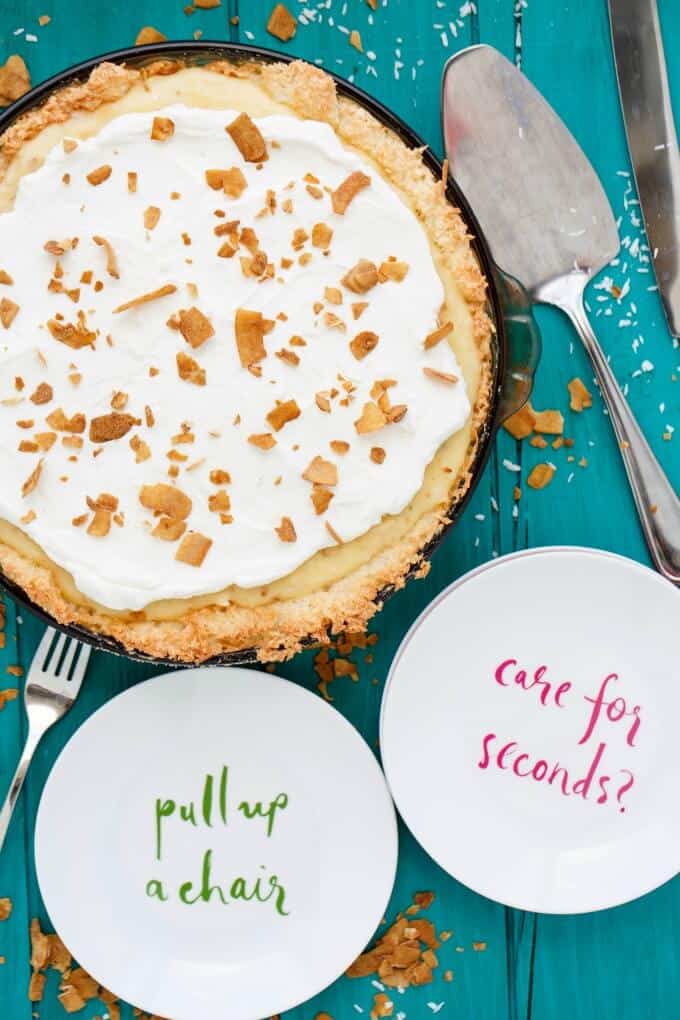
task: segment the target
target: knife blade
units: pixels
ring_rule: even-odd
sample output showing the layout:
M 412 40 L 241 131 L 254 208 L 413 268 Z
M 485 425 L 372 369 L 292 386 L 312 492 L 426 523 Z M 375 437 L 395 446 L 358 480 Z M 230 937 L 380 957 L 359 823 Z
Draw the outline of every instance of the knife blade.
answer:
M 669 329 L 674 336 L 680 336 L 680 160 L 656 0 L 609 0 L 610 21 L 619 91 L 628 144 L 654 269 Z

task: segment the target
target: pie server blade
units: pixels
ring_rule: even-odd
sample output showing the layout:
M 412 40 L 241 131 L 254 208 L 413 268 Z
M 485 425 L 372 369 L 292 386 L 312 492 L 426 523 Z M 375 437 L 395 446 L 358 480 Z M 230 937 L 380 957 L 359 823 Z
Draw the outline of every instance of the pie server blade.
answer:
M 482 45 L 465 49 L 450 59 L 444 71 L 442 113 L 445 145 L 453 176 L 472 206 L 496 262 L 523 285 L 534 301 L 553 304 L 568 314 L 589 354 L 616 434 L 647 543 L 656 566 L 668 578 L 680 584 L 680 501 L 643 435 L 617 383 L 582 305 L 586 283 L 617 254 L 620 244 L 612 210 L 597 175 L 565 125 L 520 70 L 492 47 Z

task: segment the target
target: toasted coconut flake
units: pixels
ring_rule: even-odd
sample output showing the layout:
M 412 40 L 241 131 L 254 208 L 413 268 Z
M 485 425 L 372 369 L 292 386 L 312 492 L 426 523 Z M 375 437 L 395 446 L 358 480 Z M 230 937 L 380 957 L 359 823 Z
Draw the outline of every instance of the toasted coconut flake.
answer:
M 218 485 L 227 484 L 231 483 L 230 473 L 222 469 L 214 469 L 210 471 L 209 478 L 212 483 Z
M 144 228 L 148 230 L 154 230 L 159 221 L 161 216 L 161 211 L 159 207 L 153 206 L 149 206 L 145 211 L 143 215 Z
M 18 99 L 31 89 L 30 76 L 25 62 L 19 55 L 13 54 L 7 60 L 5 64 L 0 67 L 0 106 L 6 106 Z
M 323 514 L 327 509 L 334 495 L 330 490 L 322 486 L 314 485 L 310 497 L 313 506 L 317 515 Z
M 163 516 L 158 519 L 155 527 L 151 532 L 152 536 L 156 537 L 162 540 L 173 542 L 179 540 L 186 530 L 187 525 L 185 521 L 168 516 Z
M 585 409 L 592 407 L 593 402 L 592 395 L 579 377 L 574 377 L 567 385 L 570 396 L 570 408 L 577 413 L 581 413 Z
M 14 282 L 12 277 L 7 271 L 0 269 L 0 285 L 12 285 Z
M 89 437 L 92 442 L 99 444 L 120 439 L 128 433 L 133 426 L 141 424 L 140 420 L 132 415 L 113 411 L 105 415 L 94 417 L 90 420 Z
M 342 332 L 346 332 L 346 326 L 342 318 L 330 311 L 326 311 L 323 316 L 324 324 L 330 329 L 336 329 Z
M 283 348 L 280 350 L 275 352 L 275 356 L 281 360 L 293 366 L 297 366 L 300 362 L 299 356 L 292 351 Z
M 33 509 L 29 509 L 25 514 L 21 516 L 20 523 L 24 525 L 28 525 L 32 523 L 37 517 L 36 513 Z M 4 692 L 0 692 L 0 709 L 2 706 L 2 696 Z
M 178 488 L 164 483 L 158 483 L 151 485 L 143 485 L 140 491 L 139 499 L 142 506 L 164 516 L 177 520 L 185 520 L 189 515 L 192 509 L 192 500 Z
M 329 391 L 318 391 L 315 395 L 315 401 L 318 408 L 323 412 L 330 413 L 331 409 L 330 395 Z
M 43 249 L 48 253 L 58 257 L 73 249 L 77 246 L 77 238 L 72 239 L 67 238 L 60 240 L 51 239 L 44 243 Z M 63 275 L 63 269 L 58 262 L 55 271 L 55 277 L 60 279 Z
M 81 413 L 76 413 L 70 419 L 66 416 L 62 408 L 56 408 L 46 419 L 47 424 L 56 431 L 81 434 L 85 431 L 86 423 L 85 415 Z
M 554 435 L 562 434 L 564 429 L 564 418 L 560 411 L 556 410 L 543 410 L 545 411 L 535 412 L 535 419 L 534 430 L 539 433 Z
M 167 37 L 162 33 L 152 26 L 145 26 L 139 31 L 135 40 L 135 46 L 139 46 L 154 43 L 167 41 Z
M 459 381 L 457 376 L 452 373 L 447 373 L 427 366 L 423 367 L 423 372 L 427 377 L 432 379 L 435 381 L 443 382 L 449 384 L 454 384 Z
M 356 335 L 349 345 L 352 353 L 357 360 L 362 360 L 377 346 L 379 338 L 376 333 L 369 331 L 362 331 Z
M 218 257 L 227 258 L 233 257 L 236 253 L 237 248 L 228 241 L 225 241 L 220 247 L 217 252 Z
M 248 442 L 253 445 L 262 450 L 269 450 L 275 446 L 277 441 L 271 433 L 265 433 L 261 434 L 251 434 L 248 438 Z
M 18 452 L 27 453 L 34 453 L 38 452 L 39 447 L 35 441 L 27 440 L 21 440 L 18 446 Z
M 273 9 L 267 23 L 266 28 L 269 33 L 283 42 L 287 42 L 295 36 L 297 25 L 297 20 L 284 4 L 278 2 Z
M 266 161 L 268 157 L 265 141 L 259 129 L 246 113 L 241 113 L 225 128 L 241 153 L 245 161 L 257 163 Z
M 379 283 L 383 283 L 389 281 L 398 282 L 402 282 L 409 270 L 409 265 L 405 262 L 390 258 L 382 263 L 378 270 Z
M 291 244 L 294 250 L 299 251 L 309 239 L 309 235 L 304 228 L 299 227 L 294 230 L 292 237 Z
M 190 345 L 194 349 L 199 347 L 207 340 L 213 336 L 215 332 L 208 318 L 197 307 L 192 307 L 187 310 L 179 310 L 179 330 L 184 338 Z
M 363 407 L 361 417 L 354 422 L 356 430 L 358 434 L 367 434 L 378 430 L 384 427 L 388 422 L 386 415 L 376 403 L 370 402 L 366 402 Z
M 177 291 L 177 287 L 173 284 L 166 284 L 155 290 L 142 295 L 120 305 L 112 310 L 116 314 L 131 309 L 172 294 Z
M 333 211 L 337 214 L 344 215 L 348 207 L 359 192 L 367 187 L 371 184 L 371 178 L 360 171 L 353 171 L 331 194 L 331 200 Z
M 44 462 L 42 457 L 22 485 L 21 492 L 22 497 L 24 498 L 34 491 L 36 488 L 40 479 Z
M 284 516 L 281 519 L 280 525 L 274 529 L 282 542 L 291 543 L 297 541 L 297 534 L 292 520 L 288 517 Z
M 365 310 L 368 306 L 368 302 L 356 302 L 351 305 L 352 314 L 355 321 L 359 319 Z
M 112 513 L 109 509 L 96 508 L 91 521 L 87 529 L 87 533 L 94 537 L 105 537 L 110 532 Z
M 454 330 L 453 322 L 447 321 L 436 329 L 427 335 L 424 341 L 423 345 L 425 349 L 430 349 L 438 344 L 443 339 L 449 335 Z
M 128 172 L 127 177 L 127 184 L 129 193 L 136 193 L 137 189 L 138 175 L 136 172 Z
M 279 431 L 289 422 L 298 418 L 301 412 L 296 400 L 292 399 L 282 402 L 277 401 L 276 406 L 267 414 L 266 419 L 275 432 Z
M 221 172 L 222 177 L 221 186 L 224 194 L 231 198 L 238 199 L 247 187 L 247 181 L 240 168 L 233 167 Z
M 112 172 L 112 167 L 106 164 L 96 168 L 86 175 L 86 178 L 92 186 L 97 186 L 109 179 Z
M 178 548 L 175 556 L 175 560 L 197 567 L 201 566 L 212 544 L 212 540 L 198 532 L 189 531 L 183 538 Z
M 53 399 L 53 390 L 51 385 L 46 382 L 41 382 L 36 388 L 29 398 L 35 405 L 42 405 L 49 402 Z
M 106 266 L 108 274 L 114 278 L 119 279 L 119 272 L 115 252 L 110 242 L 102 236 L 96 235 L 93 238 L 94 243 L 104 248 L 106 255 Z
M 211 512 L 226 512 L 230 510 L 231 506 L 229 494 L 223 489 L 221 489 L 210 495 L 208 499 L 208 507 Z
M 170 118 L 154 116 L 150 135 L 150 139 L 164 142 L 170 138 L 174 133 L 175 127 L 174 123 Z
M 552 480 L 555 473 L 555 469 L 551 464 L 545 463 L 540 463 L 534 466 L 527 479 L 527 484 L 533 489 L 544 489 Z
M 46 975 L 38 971 L 33 971 L 29 982 L 28 995 L 29 1002 L 41 1002 L 43 998 L 46 979 Z
M 267 321 L 263 317 L 261 312 L 240 308 L 236 311 L 235 324 L 235 337 L 241 365 L 245 368 L 249 368 L 266 357 L 266 352 L 263 341 Z
M 374 263 L 364 259 L 360 259 L 355 266 L 346 273 L 341 282 L 348 289 L 354 293 L 359 294 L 364 294 L 378 284 L 378 270 Z
M 302 478 L 316 485 L 333 486 L 337 485 L 338 481 L 338 473 L 336 465 L 317 455 L 313 459 L 302 474 Z
M 13 301 L 7 298 L 2 298 L 0 301 L 0 322 L 5 329 L 9 329 L 20 309 L 19 305 Z
M 389 421 L 391 424 L 395 424 L 401 421 L 405 416 L 408 410 L 407 405 L 402 404 L 398 405 L 395 405 L 385 410 Z
M 131 448 L 135 454 L 135 463 L 141 463 L 151 458 L 151 450 L 147 443 L 135 434 L 129 441 Z
M 358 52 L 363 53 L 363 47 L 360 32 L 355 29 L 350 31 L 348 38 L 349 45 L 356 49 Z
M 333 236 L 333 230 L 326 224 L 322 222 L 318 222 L 313 226 L 311 235 L 312 245 L 321 249 L 328 249 Z
M 503 428 L 512 435 L 515 439 L 520 440 L 527 438 L 533 432 L 536 422 L 536 416 L 530 403 L 528 401 L 521 409 L 507 419 L 503 424 Z
M 266 273 L 268 266 L 268 262 L 266 254 L 262 251 L 258 251 L 253 255 L 249 257 L 240 257 L 240 263 L 244 276 L 249 277 L 261 278 Z
M 176 356 L 176 361 L 179 377 L 183 380 L 195 385 L 204 386 L 206 383 L 206 373 L 196 360 L 183 352 L 178 352 Z

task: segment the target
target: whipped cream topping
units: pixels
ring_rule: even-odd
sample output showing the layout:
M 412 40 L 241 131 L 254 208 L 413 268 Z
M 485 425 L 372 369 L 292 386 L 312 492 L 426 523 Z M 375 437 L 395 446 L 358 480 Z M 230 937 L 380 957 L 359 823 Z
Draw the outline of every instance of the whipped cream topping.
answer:
M 7 327 L 0 326 L 0 516 L 21 528 L 59 565 L 71 573 L 80 592 L 111 609 L 140 609 L 154 600 L 214 593 L 231 584 L 255 587 L 286 575 L 319 550 L 362 535 L 386 515 L 400 513 L 421 486 L 424 470 L 443 441 L 463 425 L 471 410 L 459 368 L 447 340 L 425 349 L 424 338 L 436 329 L 444 295 L 425 231 L 411 209 L 368 162 L 342 144 L 329 125 L 284 115 L 254 119 L 267 144 L 268 159 L 261 164 L 247 163 L 226 128 L 238 113 L 173 106 L 158 112 L 120 115 L 89 140 L 54 147 L 42 167 L 21 180 L 14 209 L 0 216 L 0 268 L 13 282 L 0 283 Z M 200 565 L 175 559 L 180 544 L 151 534 L 159 518 L 139 500 L 143 485 L 172 484 L 192 501 L 186 529 L 203 537 Z M 243 243 L 231 258 L 216 254 L 226 239 L 214 229 L 234 220 L 254 230 L 269 267 L 263 278 L 246 274 L 240 260 L 252 255 Z M 234 336 L 237 310 L 259 311 L 272 325 L 262 339 L 267 356 L 245 368 Z M 363 258 L 379 267 L 392 257 L 408 265 L 404 279 L 385 279 L 365 293 L 354 293 L 340 281 Z M 406 406 L 404 415 L 370 433 L 356 431 L 366 404 L 376 404 L 380 380 L 391 380 L 382 407 Z M 167 320 L 197 307 L 215 332 L 195 348 Z M 237 199 L 208 186 L 205 170 L 239 168 L 247 185 Z M 102 440 L 90 423 L 113 413 L 111 401 L 135 422 L 121 438 Z M 357 170 L 371 179 L 341 214 L 333 211 L 331 192 Z M 77 326 L 80 312 L 82 328 L 96 335 L 91 344 L 75 349 L 53 335 L 68 323 Z M 316 457 L 335 467 L 335 484 L 317 484 L 301 476 Z M 91 528 L 101 493 L 116 497 L 115 515 L 103 508 L 107 534 Z M 300 414 L 276 430 L 266 415 L 293 400 Z M 204 385 L 179 376 L 177 354 L 192 357 Z M 174 132 L 164 140 L 150 140 L 153 120 L 158 116 L 172 120 Z M 359 359 L 351 342 L 361 332 L 377 335 L 377 344 Z M 321 222 L 333 232 L 326 248 L 312 245 L 313 226 Z M 121 312 L 119 306 L 164 286 L 169 293 Z M 78 433 L 62 429 L 64 418 L 82 415 Z M 254 443 L 248 437 L 266 435 L 276 440 L 268 449 Z M 310 497 L 333 494 L 322 513 Z M 64 239 L 76 239 L 77 245 L 60 254 Z M 102 166 L 111 168 L 101 183 L 94 183 Z M 355 320 L 352 304 L 366 303 Z

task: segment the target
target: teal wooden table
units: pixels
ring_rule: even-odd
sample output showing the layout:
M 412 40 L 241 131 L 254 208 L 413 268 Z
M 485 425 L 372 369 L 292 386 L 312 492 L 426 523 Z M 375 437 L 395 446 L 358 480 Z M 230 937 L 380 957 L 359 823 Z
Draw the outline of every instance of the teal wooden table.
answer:
M 613 367 L 655 451 L 676 486 L 680 483 L 678 419 L 680 356 L 667 331 L 651 271 L 620 118 L 604 0 L 379 0 L 375 13 L 364 0 L 288 0 L 301 24 L 286 50 L 350 78 L 402 115 L 440 154 L 439 91 L 442 65 L 454 51 L 479 40 L 492 44 L 519 63 L 568 124 L 599 173 L 620 222 L 621 256 L 590 288 L 589 304 Z M 505 908 L 474 894 L 438 869 L 402 827 L 399 870 L 387 919 L 409 906 L 416 890 L 431 890 L 436 896 L 426 915 L 455 936 L 442 945 L 433 983 L 395 996 L 394 1016 L 416 1020 L 436 1014 L 461 1020 L 675 1020 L 680 1014 L 680 883 L 677 879 L 638 901 L 610 911 L 575 917 L 539 916 Z M 489 558 L 528 546 L 562 543 L 599 547 L 648 561 L 620 458 L 587 361 L 566 321 L 548 309 L 539 311 L 545 349 L 536 384 L 534 406 L 563 408 L 575 447 L 548 452 L 558 471 L 550 487 L 534 493 L 523 484 L 533 464 L 546 459 L 545 453 L 502 434 L 466 514 L 436 554 L 427 580 L 412 583 L 391 601 L 374 623 L 379 638 L 370 663 L 357 651 L 359 680 L 337 679 L 330 690 L 335 704 L 375 746 L 378 710 L 386 673 L 403 633 L 426 604 L 451 580 Z M 212 38 L 279 46 L 264 28 L 274 0 L 222 0 L 222 6 L 185 15 L 183 0 L 85 0 L 0 0 L 0 64 L 14 51 L 26 58 L 34 83 L 81 59 L 132 43 L 142 25 L 153 25 L 171 39 Z M 43 783 L 64 742 L 90 713 L 118 691 L 154 673 L 154 669 L 99 653 L 94 655 L 83 693 L 70 716 L 50 733 L 39 748 L 0 862 L 0 895 L 14 902 L 10 919 L 0 922 L 0 1016 L 3 1020 L 54 1019 L 66 1016 L 57 998 L 57 974 L 51 973 L 41 1005 L 28 1002 L 30 919 L 35 915 L 51 931 L 37 887 L 32 847 L 34 817 Z M 321 1011 L 338 1020 L 370 1013 L 376 991 L 369 978 L 351 981 L 344 977 L 312 1001 L 286 1015 L 287 1020 L 312 1020 Z M 42 628 L 28 613 L 8 603 L 5 650 L 0 652 L 0 689 L 20 686 L 9 667 L 28 666 Z M 4 793 L 26 732 L 20 700 L 13 700 L 0 713 L 0 795 Z M 676 0 L 660 0 L 671 80 L 680 105 L 680 6 Z M 577 416 L 568 410 L 567 381 L 579 375 L 596 394 L 593 408 Z M 280 672 L 313 690 L 317 682 L 310 652 L 293 659 Z M 110 1008 L 95 999 L 77 1016 L 107 1018 Z M 363 53 L 349 46 L 350 30 L 360 31 Z M 518 505 L 512 498 L 517 484 L 525 490 Z M 423 773 L 427 772 L 427 748 L 422 748 Z M 121 1017 L 132 1017 L 131 1007 L 122 1006 Z M 40 15 L 50 15 L 50 24 L 39 26 Z

